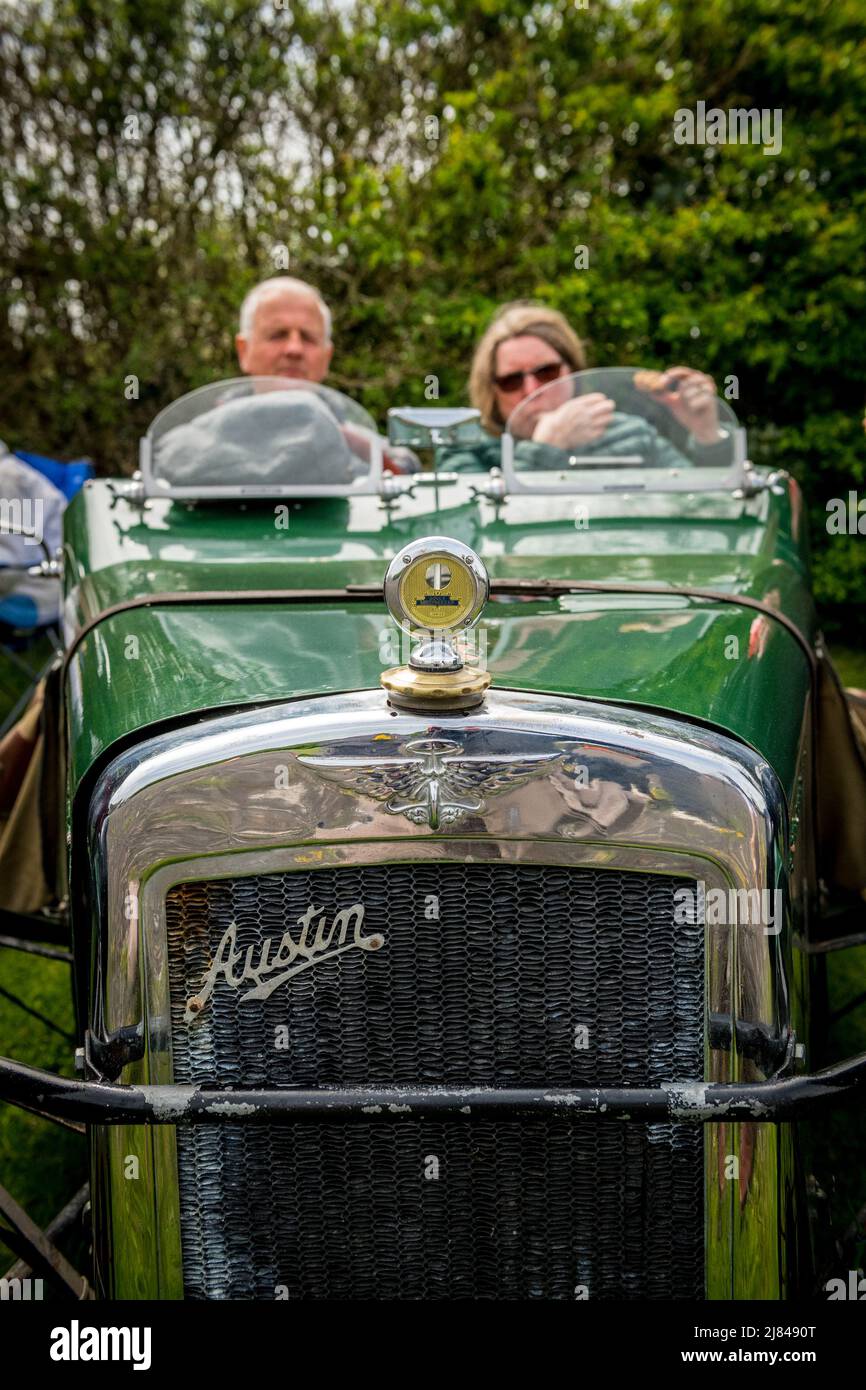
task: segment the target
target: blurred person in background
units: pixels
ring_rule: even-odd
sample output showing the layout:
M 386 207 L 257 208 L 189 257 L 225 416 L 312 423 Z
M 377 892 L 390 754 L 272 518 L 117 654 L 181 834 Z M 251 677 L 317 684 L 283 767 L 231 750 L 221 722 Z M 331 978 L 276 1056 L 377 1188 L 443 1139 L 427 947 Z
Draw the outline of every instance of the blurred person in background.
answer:
M 324 383 L 334 351 L 332 339 L 332 314 L 316 287 L 294 277 L 279 276 L 267 279 L 253 288 L 242 301 L 235 344 L 241 372 L 253 376 L 277 376 L 319 384 Z M 420 468 L 419 460 L 410 449 L 389 444 L 383 437 L 383 465 L 387 472 L 412 473 Z M 356 426 L 342 421 L 341 426 L 354 452 L 363 454 L 363 441 Z
M 687 458 L 646 419 L 617 409 L 613 400 L 598 391 L 575 396 L 570 376 L 587 368 L 582 342 L 563 315 L 556 310 L 526 301 L 515 301 L 500 307 L 477 345 L 470 370 L 469 391 L 471 404 L 479 410 L 487 442 L 443 454 L 442 467 L 497 467 L 500 460 L 500 438 L 510 418 L 531 395 L 535 398 L 517 417 L 515 434 L 519 437 L 521 464 L 548 468 L 561 466 L 561 450 L 580 446 L 591 454 L 597 447 L 609 454 L 641 454 L 659 468 L 725 461 L 730 443 L 719 425 L 717 393 L 712 377 L 682 365 L 662 372 L 635 373 L 635 385 L 668 411 L 688 433 Z M 561 390 L 552 385 L 561 380 Z
M 44 474 L 14 454 L 0 440 L 0 625 L 20 630 L 33 629 L 58 621 L 60 608 L 60 585 L 57 580 L 28 574 L 29 567 L 39 564 L 45 555 L 39 541 L 44 540 L 51 555 L 62 545 L 62 516 L 68 499 Z M 17 533 L 22 526 L 35 534 L 30 538 Z

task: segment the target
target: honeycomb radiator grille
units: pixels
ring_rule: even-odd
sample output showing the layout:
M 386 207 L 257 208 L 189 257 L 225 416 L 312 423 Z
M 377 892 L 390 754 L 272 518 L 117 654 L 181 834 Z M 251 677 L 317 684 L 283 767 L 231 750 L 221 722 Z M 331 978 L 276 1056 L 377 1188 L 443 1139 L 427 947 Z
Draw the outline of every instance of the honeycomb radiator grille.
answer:
M 674 924 L 674 892 L 688 882 L 680 878 L 584 868 L 438 862 L 347 867 L 180 884 L 167 897 L 174 1079 L 256 1087 L 352 1085 L 643 1086 L 704 1075 L 704 928 Z M 185 1290 L 189 1298 L 511 1298 L 684 1298 L 703 1297 L 703 1132 L 697 1125 L 469 1119 L 179 1128 L 177 1136 Z M 261 998 L 245 999 L 256 981 L 234 988 L 220 975 L 192 1024 L 187 1013 L 232 923 L 240 956 L 258 960 L 263 938 L 300 937 L 299 919 L 315 904 L 313 926 L 356 904 L 365 907 L 361 935 L 385 938 L 379 949 L 350 949 L 315 961 Z

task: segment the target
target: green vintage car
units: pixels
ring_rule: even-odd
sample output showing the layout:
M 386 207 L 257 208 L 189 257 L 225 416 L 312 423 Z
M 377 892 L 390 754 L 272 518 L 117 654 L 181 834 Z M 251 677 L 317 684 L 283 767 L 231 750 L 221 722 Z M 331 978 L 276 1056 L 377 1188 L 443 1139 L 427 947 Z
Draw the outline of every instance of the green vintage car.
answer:
M 360 405 L 320 386 L 269 378 L 218 383 L 173 402 L 150 426 L 136 478 L 90 481 L 67 509 L 63 562 L 65 653 L 51 680 L 67 818 L 56 895 L 68 901 L 79 1040 L 77 1081 L 2 1061 L 0 1097 L 55 1118 L 85 1122 L 90 1138 L 94 1290 L 109 1299 L 778 1299 L 813 1289 L 799 1121 L 858 1093 L 866 1057 L 823 1068 L 816 1014 L 825 954 L 855 919 L 827 917 L 832 892 L 855 901 L 858 885 L 818 777 L 822 707 L 833 703 L 812 607 L 801 496 L 791 477 L 754 470 L 732 405 L 721 400 L 716 443 L 696 445 L 630 368 L 579 373 L 532 396 L 498 441 L 482 434 L 473 410 L 394 409 L 386 441 Z M 540 445 L 532 438 L 539 415 L 588 390 L 614 399 L 614 424 L 602 439 Z M 389 449 L 399 443 L 426 459 L 411 477 L 389 470 Z

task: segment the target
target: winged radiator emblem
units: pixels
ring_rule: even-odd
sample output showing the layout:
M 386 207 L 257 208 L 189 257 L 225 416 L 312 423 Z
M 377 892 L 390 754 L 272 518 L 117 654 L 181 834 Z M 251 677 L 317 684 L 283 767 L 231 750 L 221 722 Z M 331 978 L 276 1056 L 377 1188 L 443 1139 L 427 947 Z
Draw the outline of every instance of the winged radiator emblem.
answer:
M 467 754 L 460 743 L 450 738 L 415 737 L 402 744 L 396 752 L 380 756 L 298 755 L 298 762 L 313 768 L 325 778 L 384 803 L 387 813 L 405 816 L 415 824 L 427 824 L 434 830 L 485 808 L 485 797 L 527 782 L 544 766 L 564 758 L 561 750 L 535 754 Z

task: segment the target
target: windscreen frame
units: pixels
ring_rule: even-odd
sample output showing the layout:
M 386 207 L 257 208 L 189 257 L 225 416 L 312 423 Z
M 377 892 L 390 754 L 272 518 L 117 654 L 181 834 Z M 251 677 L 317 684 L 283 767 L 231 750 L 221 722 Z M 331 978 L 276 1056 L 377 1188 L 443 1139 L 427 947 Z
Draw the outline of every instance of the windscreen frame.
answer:
M 294 499 L 322 497 L 347 497 L 380 494 L 383 472 L 383 442 L 372 417 L 356 402 L 330 387 L 298 378 L 257 375 L 236 377 L 205 385 L 176 399 L 158 413 L 140 440 L 139 463 L 145 498 L 188 501 L 231 499 Z M 161 422 L 183 402 L 190 402 L 202 393 L 214 393 L 217 388 L 228 390 L 260 382 L 269 383 L 268 390 L 300 388 L 322 396 L 327 404 L 332 397 L 349 404 L 358 417 L 347 421 L 370 431 L 370 455 L 368 473 L 346 483 L 293 483 L 175 484 L 160 478 L 154 464 L 155 445 L 166 431 L 159 428 Z M 198 416 L 194 413 L 177 424 L 188 423 Z
M 669 468 L 651 468 L 641 464 L 627 470 L 618 464 L 605 469 L 600 463 L 570 472 L 566 466 L 562 470 L 518 469 L 515 460 L 515 447 L 522 439 L 510 432 L 508 420 L 501 436 L 501 471 L 506 494 L 615 495 L 654 493 L 736 492 L 748 486 L 749 467 L 746 430 L 736 418 L 727 401 L 721 402 L 734 420 L 723 418 L 722 427 L 732 440 L 731 463 L 723 468 L 694 466 L 685 470 Z M 645 369 L 632 367 L 592 368 L 570 374 L 540 388 L 524 399 L 509 417 L 509 421 L 530 401 L 550 390 L 552 385 L 604 374 L 622 374 L 623 379 Z

